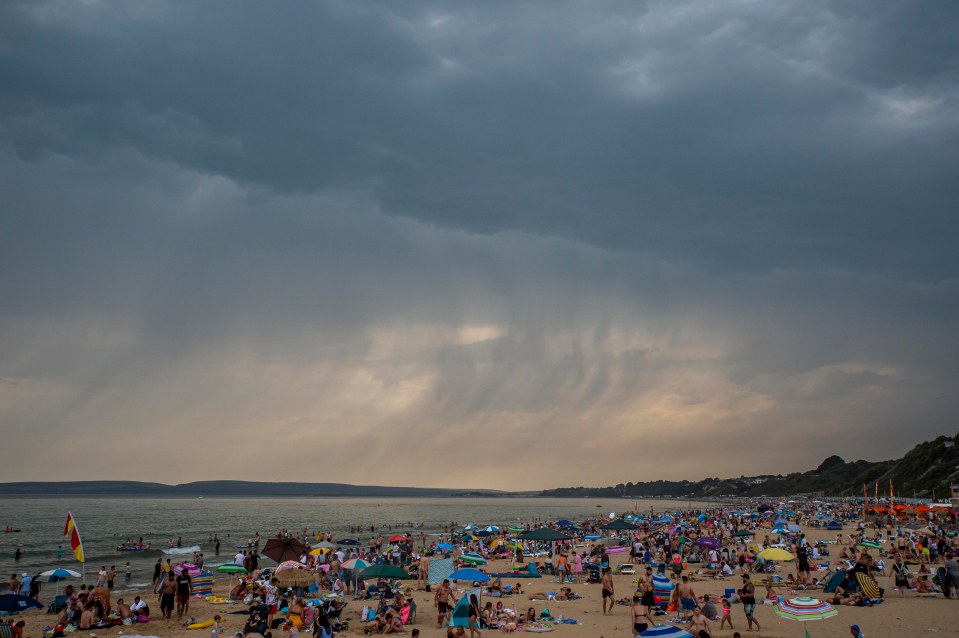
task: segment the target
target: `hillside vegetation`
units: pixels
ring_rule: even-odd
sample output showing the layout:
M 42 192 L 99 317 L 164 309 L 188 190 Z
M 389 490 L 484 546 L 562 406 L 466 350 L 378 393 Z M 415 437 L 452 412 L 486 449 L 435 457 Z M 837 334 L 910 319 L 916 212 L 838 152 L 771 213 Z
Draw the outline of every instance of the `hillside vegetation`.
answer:
M 697 497 L 820 494 L 831 496 L 861 496 L 864 482 L 871 499 L 878 481 L 880 495 L 888 495 L 890 478 L 897 496 L 947 498 L 950 494 L 950 480 L 955 480 L 959 488 L 959 437 L 941 437 L 919 444 L 900 459 L 874 462 L 861 460 L 848 462 L 837 456 L 829 456 L 816 469 L 784 475 L 766 475 L 723 479 L 709 478 L 699 481 L 643 481 L 598 488 L 578 487 L 562 488 L 542 491 L 541 496 L 558 497 L 581 496 L 606 497 Z

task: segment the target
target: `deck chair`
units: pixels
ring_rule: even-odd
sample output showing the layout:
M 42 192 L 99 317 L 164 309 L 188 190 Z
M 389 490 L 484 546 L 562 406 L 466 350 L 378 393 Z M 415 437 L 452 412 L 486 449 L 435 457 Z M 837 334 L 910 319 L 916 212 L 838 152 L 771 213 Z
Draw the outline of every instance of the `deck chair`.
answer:
M 415 604 L 411 599 L 409 604 L 400 610 L 400 618 L 403 625 L 412 624 L 412 620 L 411 619 L 413 616 Z
M 636 572 L 633 564 L 626 563 L 620 566 L 620 574 L 630 575 L 634 575 Z

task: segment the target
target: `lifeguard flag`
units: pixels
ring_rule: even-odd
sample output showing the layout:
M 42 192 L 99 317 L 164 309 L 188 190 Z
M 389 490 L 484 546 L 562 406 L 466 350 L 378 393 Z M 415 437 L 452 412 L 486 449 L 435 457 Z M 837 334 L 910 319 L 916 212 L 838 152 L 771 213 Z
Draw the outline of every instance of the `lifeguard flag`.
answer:
M 64 536 L 68 538 L 72 549 L 76 558 L 79 562 L 84 563 L 85 559 L 82 542 L 79 532 L 72 514 L 68 512 L 67 520 L 64 530 Z

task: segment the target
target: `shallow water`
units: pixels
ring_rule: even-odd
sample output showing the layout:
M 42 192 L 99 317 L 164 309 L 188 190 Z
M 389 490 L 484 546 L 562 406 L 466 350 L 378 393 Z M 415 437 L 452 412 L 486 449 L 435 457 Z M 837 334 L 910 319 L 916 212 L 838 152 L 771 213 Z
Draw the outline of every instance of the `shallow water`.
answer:
M 57 566 L 82 571 L 62 533 L 68 511 L 72 512 L 83 537 L 86 556 L 87 583 L 94 579 L 99 566 L 117 565 L 117 588 L 128 586 L 122 575 L 127 560 L 133 569 L 129 587 L 150 582 L 156 559 L 170 557 L 175 562 L 185 554 L 164 555 L 168 539 L 182 538 L 183 547 L 201 546 L 208 566 L 231 561 L 236 545 L 242 545 L 258 530 L 264 540 L 281 529 L 332 532 L 335 539 L 350 537 L 365 541 L 375 534 L 368 532 L 371 524 L 387 537 L 391 531 L 408 532 L 411 523 L 423 526 L 415 531 L 435 534 L 454 521 L 461 525 L 511 524 L 528 521 L 605 516 L 611 512 L 622 513 L 636 506 L 642 512 L 660 512 L 705 505 L 686 501 L 605 499 L 495 498 L 59 498 L 0 498 L 0 528 L 10 525 L 23 531 L 0 536 L 0 583 L 12 573 L 44 571 Z M 135 540 L 142 536 L 153 548 L 143 552 L 118 552 L 114 548 L 128 538 Z M 208 536 L 215 533 L 221 538 L 221 556 L 216 558 Z M 13 560 L 17 543 L 21 544 L 25 555 L 18 561 Z M 366 533 L 350 533 L 350 526 L 363 526 Z M 63 545 L 63 559 L 57 560 L 57 545 Z

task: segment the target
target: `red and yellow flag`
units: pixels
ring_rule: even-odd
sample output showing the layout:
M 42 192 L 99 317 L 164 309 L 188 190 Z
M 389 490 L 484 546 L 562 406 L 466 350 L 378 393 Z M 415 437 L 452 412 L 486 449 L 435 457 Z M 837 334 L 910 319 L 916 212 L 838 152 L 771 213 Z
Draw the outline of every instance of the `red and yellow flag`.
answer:
M 79 532 L 72 514 L 68 512 L 67 520 L 64 531 L 64 536 L 68 538 L 72 549 L 76 558 L 79 562 L 84 563 L 85 559 L 82 542 Z

